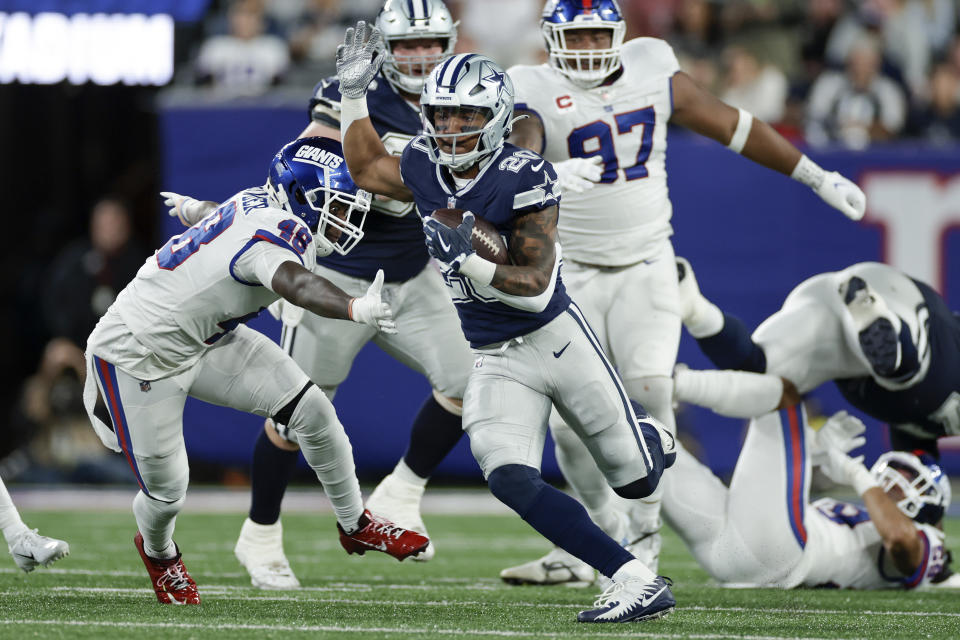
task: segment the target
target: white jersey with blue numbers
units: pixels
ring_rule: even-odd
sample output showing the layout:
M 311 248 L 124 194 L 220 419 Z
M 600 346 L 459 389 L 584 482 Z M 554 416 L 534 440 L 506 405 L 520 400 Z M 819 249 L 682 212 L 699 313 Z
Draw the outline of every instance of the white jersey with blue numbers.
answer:
M 471 211 L 494 225 L 507 242 L 512 234 L 515 221 L 519 216 L 557 205 L 560 199 L 556 173 L 551 165 L 536 153 L 508 143 L 485 160 L 479 175 L 460 188 L 455 187 L 447 169 L 431 161 L 424 140 L 418 137 L 407 146 L 401 158 L 400 170 L 403 181 L 413 194 L 416 206 L 421 216 L 428 216 L 436 209 L 457 208 Z M 460 317 L 463 333 L 473 347 L 488 345 L 532 333 L 552 320 L 569 306 L 570 301 L 559 274 L 560 246 L 557 245 L 556 277 L 546 307 L 540 312 L 525 310 L 504 302 L 504 297 L 490 286 L 482 287 L 441 263 L 441 270 Z
M 807 545 L 799 565 L 793 574 L 804 587 L 831 586 L 856 589 L 915 588 L 926 584 L 942 570 L 945 558 L 943 533 L 930 525 L 916 524 L 924 546 L 923 558 L 920 565 L 912 575 L 903 575 L 898 571 L 889 555 L 885 552 L 880 534 L 864 509 L 855 505 L 824 498 L 811 503 L 807 509 L 804 523 L 808 531 Z
M 652 38 L 636 38 L 624 44 L 621 51 L 622 69 L 612 82 L 592 89 L 579 88 L 550 66 L 515 66 L 508 70 L 516 89 L 516 109 L 532 111 L 542 122 L 545 134 L 544 158 L 554 163 L 577 157 L 586 158 L 598 156 L 604 161 L 601 181 L 593 188 L 580 193 L 564 193 L 558 226 L 566 257 L 582 263 L 621 267 L 653 256 L 659 243 L 672 234 L 671 220 L 672 208 L 668 194 L 666 168 L 667 124 L 673 112 L 671 80 L 680 67 L 671 47 L 664 41 Z
M 270 289 L 273 275 L 283 262 L 292 261 L 312 270 L 317 260 L 313 236 L 302 220 L 282 210 L 271 207 L 264 188 L 244 190 L 225 201 L 213 212 L 181 234 L 174 236 L 143 265 L 136 276 L 119 295 L 91 336 L 88 347 L 95 348 L 99 356 L 141 379 L 150 380 L 173 375 L 195 364 L 208 348 L 233 329 L 256 316 L 279 296 Z

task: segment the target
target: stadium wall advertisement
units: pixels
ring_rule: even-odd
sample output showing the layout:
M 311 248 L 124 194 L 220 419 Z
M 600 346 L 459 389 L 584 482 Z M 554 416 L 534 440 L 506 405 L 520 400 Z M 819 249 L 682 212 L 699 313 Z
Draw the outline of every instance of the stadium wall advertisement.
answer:
M 855 180 L 868 195 L 866 219 L 856 224 L 821 202 L 808 188 L 738 157 L 714 142 L 679 132 L 670 132 L 668 166 L 676 251 L 693 263 L 702 291 L 725 311 L 740 316 L 751 328 L 778 309 L 789 291 L 806 277 L 862 261 L 885 261 L 934 286 L 954 309 L 960 310 L 960 149 L 898 144 L 875 147 L 867 151 L 807 150 L 812 159 Z M 165 107 L 161 114 L 164 155 L 163 188 L 202 199 L 221 200 L 244 188 L 264 183 L 270 157 L 306 124 L 306 106 L 295 107 L 233 106 Z M 430 390 L 425 380 L 370 345 L 361 352 L 346 382 L 340 387 L 334 403 L 350 437 L 360 475 L 371 479 L 391 469 L 406 448 L 410 421 Z M 187 447 L 192 458 L 244 467 L 248 462 L 263 419 L 190 400 L 184 418 Z M 678 417 L 682 439 L 719 474 L 732 473 L 746 423 L 717 416 L 706 410 L 685 407 Z M 438 470 L 438 475 L 468 479 L 482 477 L 464 439 Z M 825 416 L 847 406 L 832 385 L 825 385 L 811 396 Z M 889 446 L 885 426 L 868 419 L 867 463 Z M 703 369 L 710 366 L 690 336 L 683 334 L 678 361 Z M 947 471 L 960 473 L 960 438 L 941 442 Z M 265 312 L 249 325 L 278 339 L 279 325 Z M 549 443 L 544 455 L 544 474 L 554 479 L 560 477 Z M 162 216 L 162 238 L 181 232 L 178 221 Z

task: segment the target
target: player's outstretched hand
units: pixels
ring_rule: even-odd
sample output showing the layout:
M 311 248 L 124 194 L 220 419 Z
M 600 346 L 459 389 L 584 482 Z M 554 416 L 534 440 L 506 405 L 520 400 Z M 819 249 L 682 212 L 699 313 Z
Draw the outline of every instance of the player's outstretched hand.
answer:
M 191 197 L 178 194 L 174 192 L 159 192 L 164 199 L 164 205 L 168 207 L 168 215 L 177 218 L 186 226 L 191 226 L 203 216 L 201 214 L 204 209 L 203 203 Z
M 858 476 L 863 473 L 869 474 L 863 463 L 864 456 L 851 457 L 836 449 L 830 449 L 824 450 L 817 460 L 817 465 L 824 474 L 835 483 L 847 486 L 855 486 Z
M 822 450 L 835 449 L 845 454 L 865 444 L 865 425 L 860 419 L 849 414 L 845 411 L 839 411 L 830 417 L 817 433 L 817 447 Z
M 472 235 L 475 222 L 475 215 L 468 211 L 463 214 L 461 224 L 455 228 L 448 227 L 439 221 L 429 216 L 423 219 L 423 224 L 427 249 L 431 256 L 449 265 L 454 271 L 458 271 L 466 259 L 475 252 L 472 245 Z
M 381 294 L 384 281 L 384 273 L 381 268 L 377 273 L 374 280 L 363 297 L 352 298 L 349 309 L 350 319 L 355 322 L 371 326 L 384 333 L 393 334 L 397 333 L 396 323 L 393 319 L 392 311 L 388 303 L 382 301 Z
M 340 86 L 340 93 L 345 97 L 358 99 L 364 97 L 368 87 L 381 67 L 385 54 L 381 32 L 362 20 L 357 23 L 356 28 L 351 27 L 347 29 L 343 44 L 339 45 L 336 54 L 336 65 Z
M 573 158 L 553 164 L 557 173 L 560 186 L 562 192 L 571 192 L 580 193 L 593 188 L 596 183 L 600 181 L 603 171 L 603 159 L 599 156 L 593 156 L 589 158 Z
M 841 411 L 831 417 L 817 433 L 814 454 L 812 462 L 829 478 L 836 483 L 853 487 L 860 496 L 877 482 L 863 464 L 864 456 L 850 457 L 849 452 L 863 445 L 866 441 L 862 434 L 865 430 L 864 424 L 857 418 Z
M 854 221 L 862 219 L 865 213 L 866 199 L 864 192 L 856 185 L 838 172 L 827 172 L 816 192 L 825 202 L 842 212 L 846 216 Z

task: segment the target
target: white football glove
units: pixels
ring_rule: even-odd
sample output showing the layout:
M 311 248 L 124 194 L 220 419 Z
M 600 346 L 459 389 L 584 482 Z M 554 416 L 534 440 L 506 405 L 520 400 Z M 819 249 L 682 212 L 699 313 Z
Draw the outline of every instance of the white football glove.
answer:
M 593 188 L 601 178 L 603 171 L 603 159 L 599 156 L 593 156 L 589 158 L 573 158 L 553 164 L 557 173 L 561 191 L 580 193 Z
M 201 219 L 206 212 L 206 206 L 201 202 L 191 197 L 178 194 L 174 192 L 160 192 L 160 195 L 165 198 L 164 205 L 169 208 L 168 213 L 169 216 L 178 218 L 184 226 L 191 226 L 196 222 Z
M 815 191 L 826 203 L 842 212 L 846 216 L 852 220 L 861 220 L 865 214 L 866 198 L 864 192 L 854 183 L 839 173 L 834 171 L 825 173 L 822 183 Z
M 865 430 L 864 424 L 857 418 L 848 414 L 843 410 L 832 416 L 817 433 L 813 461 L 827 477 L 836 483 L 853 487 L 859 496 L 878 483 L 863 463 L 864 456 L 849 457 L 848 452 L 865 444 L 865 439 L 862 434 Z
M 830 417 L 816 434 L 816 447 L 822 451 L 830 449 L 835 449 L 845 454 L 864 445 L 866 441 L 863 435 L 865 431 L 865 425 L 860 419 L 849 414 L 845 411 L 839 411 Z
M 358 99 L 364 97 L 368 87 L 383 63 L 385 51 L 380 30 L 360 20 L 355 28 L 349 27 L 345 34 L 344 43 L 338 46 L 336 54 L 336 67 L 340 85 L 341 96 Z
M 381 293 L 384 281 L 384 273 L 381 268 L 377 273 L 375 278 L 364 296 L 352 299 L 349 308 L 350 319 L 355 322 L 371 326 L 384 333 L 393 334 L 397 333 L 396 325 L 392 317 L 392 311 L 389 305 L 381 300 Z

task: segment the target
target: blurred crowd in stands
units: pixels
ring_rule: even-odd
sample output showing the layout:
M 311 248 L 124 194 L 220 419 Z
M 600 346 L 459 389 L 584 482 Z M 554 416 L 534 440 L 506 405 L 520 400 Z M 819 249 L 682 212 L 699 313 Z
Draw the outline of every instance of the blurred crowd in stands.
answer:
M 960 39 L 957 34 L 960 0 L 619 0 L 628 22 L 628 37 L 649 36 L 663 38 L 672 44 L 685 71 L 724 100 L 772 123 L 789 138 L 815 145 L 840 144 L 857 150 L 877 141 L 908 137 L 943 145 L 960 138 Z M 261 95 L 278 85 L 310 86 L 333 71 L 334 54 L 347 26 L 376 15 L 382 0 L 225 0 L 214 5 L 190 56 L 190 62 L 178 71 L 178 82 L 207 85 L 225 96 Z M 543 0 L 451 0 L 447 3 L 461 24 L 457 50 L 486 52 L 504 65 L 542 62 L 544 50 L 537 26 Z

